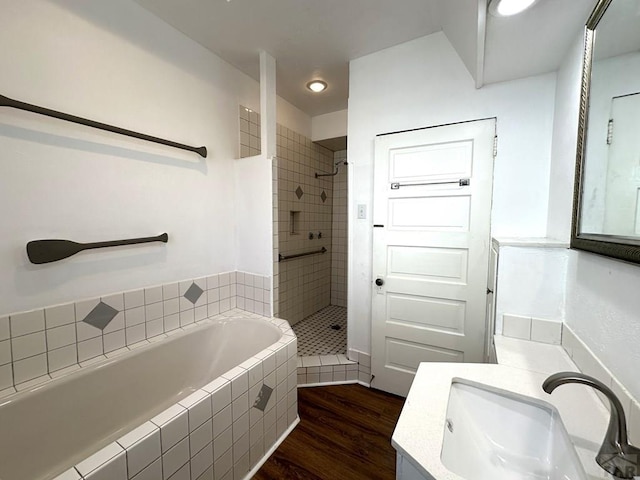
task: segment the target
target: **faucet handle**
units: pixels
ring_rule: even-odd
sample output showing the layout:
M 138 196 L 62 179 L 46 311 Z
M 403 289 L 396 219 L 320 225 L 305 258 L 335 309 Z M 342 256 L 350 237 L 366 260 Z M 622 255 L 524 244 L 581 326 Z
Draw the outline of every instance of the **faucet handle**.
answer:
M 609 400 L 611 404 L 609 424 L 602 444 L 596 457 L 596 461 L 600 467 L 617 478 L 630 479 L 640 475 L 640 449 L 628 443 L 625 412 L 619 399 L 609 387 L 593 377 L 579 372 L 559 372 L 548 377 L 543 383 L 542 388 L 546 393 L 551 394 L 558 386 L 569 383 L 575 383 L 589 386 L 603 393 Z

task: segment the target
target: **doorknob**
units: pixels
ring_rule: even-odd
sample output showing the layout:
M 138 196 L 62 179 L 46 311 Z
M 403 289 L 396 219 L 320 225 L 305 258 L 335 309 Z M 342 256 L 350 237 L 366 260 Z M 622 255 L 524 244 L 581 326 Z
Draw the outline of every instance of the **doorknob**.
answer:
M 384 285 L 384 280 L 382 278 L 378 278 L 375 280 L 375 284 L 380 287 L 380 286 Z

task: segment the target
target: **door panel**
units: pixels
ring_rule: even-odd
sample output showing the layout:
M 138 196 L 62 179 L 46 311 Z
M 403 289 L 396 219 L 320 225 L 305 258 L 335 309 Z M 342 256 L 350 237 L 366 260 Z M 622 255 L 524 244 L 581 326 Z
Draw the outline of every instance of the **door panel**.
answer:
M 433 282 L 466 283 L 467 263 L 468 256 L 466 250 L 460 249 L 405 246 L 395 246 L 391 245 L 388 249 L 388 259 L 387 274 L 398 278 L 403 277 L 420 277 Z
M 409 180 L 413 182 L 435 182 L 447 179 L 453 175 L 461 178 L 471 176 L 471 150 L 473 146 L 472 142 L 465 141 L 447 144 L 426 145 L 395 150 L 390 159 L 390 182 L 401 182 Z
M 464 361 L 463 353 L 458 351 L 432 346 L 422 344 L 400 339 L 390 338 L 387 341 L 387 346 L 386 350 L 387 354 L 386 362 L 389 369 L 398 372 L 408 373 L 414 375 L 420 362 L 454 362 L 459 363 Z
M 383 286 L 373 286 L 372 314 L 372 385 L 376 388 L 406 396 L 418 364 L 423 361 L 466 362 L 483 362 L 485 340 L 486 284 L 488 265 L 495 120 L 491 119 L 382 136 L 376 139 L 374 194 L 374 234 L 373 275 L 383 280 Z
M 388 322 L 391 324 L 408 326 L 446 333 L 464 333 L 465 302 L 453 300 L 444 300 L 440 298 L 435 298 L 412 296 L 408 295 L 388 294 L 387 300 L 388 306 Z
M 433 197 L 395 198 L 389 200 L 389 217 L 388 222 L 389 228 L 419 230 L 443 231 L 441 230 L 468 231 L 469 225 L 470 197 L 454 196 L 447 197 L 439 196 Z

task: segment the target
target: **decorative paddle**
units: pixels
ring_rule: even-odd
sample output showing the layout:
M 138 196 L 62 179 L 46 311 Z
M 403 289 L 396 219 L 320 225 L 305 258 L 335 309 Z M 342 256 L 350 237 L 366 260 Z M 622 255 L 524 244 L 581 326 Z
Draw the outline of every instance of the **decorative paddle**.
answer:
M 159 242 L 168 243 L 168 234 L 164 233 L 154 237 L 147 237 L 121 240 L 89 243 L 78 243 L 70 240 L 52 239 L 36 240 L 28 242 L 26 248 L 28 257 L 31 262 L 35 264 L 43 264 L 58 261 L 72 256 L 84 250 L 108 247 L 147 243 L 159 241 Z

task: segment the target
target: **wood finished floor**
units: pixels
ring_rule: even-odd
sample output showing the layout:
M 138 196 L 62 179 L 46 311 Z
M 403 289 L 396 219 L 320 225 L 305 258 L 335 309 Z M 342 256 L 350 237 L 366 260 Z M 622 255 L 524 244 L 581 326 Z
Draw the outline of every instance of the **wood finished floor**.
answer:
M 358 480 L 395 479 L 395 451 L 391 445 L 391 436 L 404 402 L 403 398 L 355 385 L 328 386 L 298 389 L 300 423 L 252 479 L 257 480 L 283 480 L 288 479 L 311 480 Z

